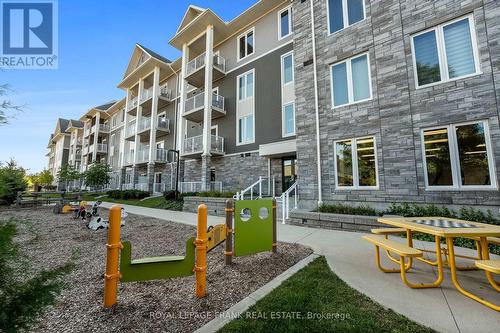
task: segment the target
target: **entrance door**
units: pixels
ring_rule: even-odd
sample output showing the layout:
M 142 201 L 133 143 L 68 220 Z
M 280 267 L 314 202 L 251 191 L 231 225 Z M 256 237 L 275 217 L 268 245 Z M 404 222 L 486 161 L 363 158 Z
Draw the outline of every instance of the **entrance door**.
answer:
M 283 158 L 282 161 L 282 191 L 284 192 L 290 188 L 295 182 L 297 177 L 296 162 L 296 158 L 294 157 L 290 157 L 292 158 Z

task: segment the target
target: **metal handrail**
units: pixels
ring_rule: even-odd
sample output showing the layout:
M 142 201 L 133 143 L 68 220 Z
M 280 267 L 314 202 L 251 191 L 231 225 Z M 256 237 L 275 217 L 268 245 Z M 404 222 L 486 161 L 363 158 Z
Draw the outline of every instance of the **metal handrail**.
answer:
M 205 107 L 204 92 L 202 92 L 186 100 L 185 103 L 184 113 L 188 113 L 194 110 L 196 110 Z M 212 107 L 216 108 L 223 111 L 225 110 L 225 98 L 222 96 L 215 93 L 212 93 Z
M 206 60 L 205 62 L 206 54 L 205 52 L 204 52 L 189 62 L 188 62 L 186 70 L 186 76 L 188 76 L 197 71 L 205 66 Z M 218 54 L 214 54 L 213 57 L 213 64 L 214 68 L 216 68 L 225 73 L 226 63 L 226 59 Z
M 261 199 L 263 196 L 263 184 L 266 180 L 271 181 L 272 179 L 272 185 L 269 181 L 268 184 L 268 193 L 272 191 L 272 197 L 276 196 L 275 195 L 275 186 L 274 188 L 275 181 L 275 177 L 264 177 L 260 176 L 258 180 L 240 192 L 237 192 L 233 197 L 233 199 L 238 200 L 244 200 L 245 194 L 249 193 L 250 197 L 250 201 L 254 199 L 254 187 L 255 189 L 258 185 L 258 193 L 257 198 Z
M 294 209 L 297 209 L 298 205 L 298 182 L 296 182 L 290 186 L 291 187 L 284 192 L 283 192 L 281 196 L 277 198 L 277 200 L 281 200 L 282 204 L 282 224 L 285 224 L 287 219 L 289 218 L 290 205 L 289 198 L 290 200 L 290 195 L 293 190 L 294 194 Z

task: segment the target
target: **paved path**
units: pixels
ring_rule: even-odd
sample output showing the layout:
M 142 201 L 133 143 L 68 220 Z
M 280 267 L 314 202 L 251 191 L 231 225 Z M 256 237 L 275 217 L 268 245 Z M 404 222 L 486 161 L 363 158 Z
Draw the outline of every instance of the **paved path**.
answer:
M 417 290 L 410 289 L 403 285 L 398 274 L 385 274 L 379 271 L 374 260 L 374 247 L 361 239 L 361 233 L 355 233 L 278 224 L 278 241 L 302 244 L 311 247 L 316 254 L 325 256 L 331 269 L 342 279 L 351 286 L 384 306 L 392 309 L 415 321 L 441 332 L 460 332 L 465 333 L 500 332 L 500 314 L 460 294 L 452 285 L 449 273 L 445 269 L 445 280 L 440 288 Z M 496 293 L 488 284 L 482 272 L 459 272 L 459 280 L 463 282 L 464 287 L 500 305 L 500 293 Z M 196 226 L 196 214 L 123 205 L 128 212 L 140 215 Z M 414 281 L 430 282 L 437 274 L 435 269 L 417 261 L 415 273 L 409 274 L 409 280 Z M 208 225 L 224 223 L 224 218 L 209 216 Z M 434 243 L 416 241 L 415 245 L 427 249 L 434 249 Z M 457 248 L 455 252 L 475 255 L 471 250 Z M 111 204 L 103 202 L 102 207 L 110 207 Z

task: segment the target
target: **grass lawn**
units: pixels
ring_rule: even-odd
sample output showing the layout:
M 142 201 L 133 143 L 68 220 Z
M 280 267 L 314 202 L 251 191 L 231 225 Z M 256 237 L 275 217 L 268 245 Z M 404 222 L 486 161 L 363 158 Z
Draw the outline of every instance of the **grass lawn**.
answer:
M 170 210 L 182 211 L 183 201 L 167 200 L 162 196 L 150 198 L 143 200 L 132 199 L 128 200 L 114 199 L 108 197 L 96 198 L 100 196 L 105 195 L 105 193 L 87 193 L 83 195 L 84 200 L 91 201 L 99 200 L 107 202 L 131 205 L 150 208 L 156 208 Z
M 391 310 L 387 309 L 350 287 L 333 273 L 329 268 L 324 257 L 320 257 L 286 281 L 280 286 L 258 302 L 238 319 L 231 322 L 218 332 L 380 332 L 435 332 L 429 328 L 422 326 Z M 283 319 L 285 313 L 288 317 L 301 315 L 301 319 Z M 308 313 L 312 313 L 323 317 L 311 319 Z M 275 319 L 280 315 L 282 319 Z

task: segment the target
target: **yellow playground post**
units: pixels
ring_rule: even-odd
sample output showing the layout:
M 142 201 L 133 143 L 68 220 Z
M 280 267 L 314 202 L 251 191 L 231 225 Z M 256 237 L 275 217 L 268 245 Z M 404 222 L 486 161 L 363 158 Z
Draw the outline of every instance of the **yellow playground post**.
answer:
M 196 249 L 196 261 L 195 265 L 196 283 L 196 295 L 199 299 L 206 295 L 206 269 L 207 241 L 207 206 L 204 204 L 200 204 L 198 207 L 197 237 L 195 241 Z
M 118 281 L 120 278 L 120 274 L 118 270 L 118 263 L 119 253 L 122 246 L 120 239 L 121 215 L 121 207 L 118 205 L 114 205 L 110 208 L 109 219 L 109 223 L 108 238 L 106 246 L 107 248 L 107 256 L 104 289 L 104 307 L 109 308 L 116 304 L 117 298 L 117 293 Z

